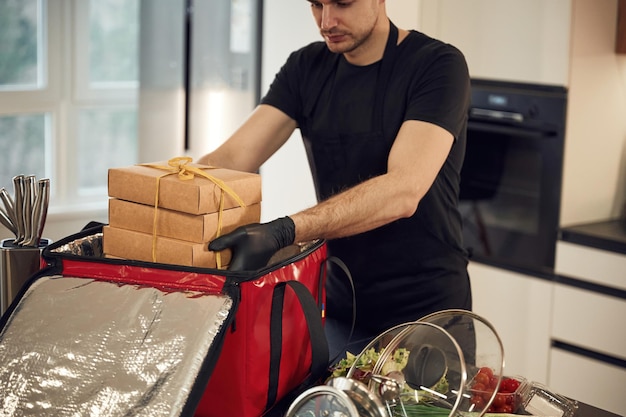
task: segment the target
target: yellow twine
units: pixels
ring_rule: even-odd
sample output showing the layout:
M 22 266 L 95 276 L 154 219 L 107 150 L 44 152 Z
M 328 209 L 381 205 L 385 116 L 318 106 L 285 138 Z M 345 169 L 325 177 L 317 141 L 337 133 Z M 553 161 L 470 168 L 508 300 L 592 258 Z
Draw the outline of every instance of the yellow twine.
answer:
M 241 207 L 245 207 L 245 203 L 241 199 L 225 182 L 207 173 L 202 169 L 214 169 L 217 167 L 209 166 L 201 168 L 186 165 L 192 161 L 191 157 L 176 157 L 168 160 L 168 166 L 150 163 L 140 165 L 152 168 L 167 171 L 156 178 L 156 187 L 153 222 L 152 257 L 153 262 L 156 262 L 157 223 L 159 198 L 160 182 L 161 178 L 171 175 L 177 174 L 179 179 L 184 181 L 193 179 L 197 175 L 207 179 L 214 183 L 220 190 L 220 198 L 218 214 L 218 224 L 216 237 L 221 236 L 222 222 L 222 214 L 224 207 L 224 194 L 226 193 L 234 199 Z M 217 268 L 221 270 L 221 256 L 220 252 L 216 252 L 216 258 Z

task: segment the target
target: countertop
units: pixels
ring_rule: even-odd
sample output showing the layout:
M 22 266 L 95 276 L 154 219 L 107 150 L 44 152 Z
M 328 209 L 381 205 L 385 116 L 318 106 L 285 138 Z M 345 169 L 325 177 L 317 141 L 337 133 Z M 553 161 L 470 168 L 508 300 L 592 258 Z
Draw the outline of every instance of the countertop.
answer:
M 561 228 L 559 236 L 560 240 L 604 250 L 615 252 L 622 254 L 626 254 L 626 220 L 622 219 L 614 219 L 602 221 L 573 225 Z
M 577 410 L 573 417 L 624 417 L 613 413 L 579 402 Z

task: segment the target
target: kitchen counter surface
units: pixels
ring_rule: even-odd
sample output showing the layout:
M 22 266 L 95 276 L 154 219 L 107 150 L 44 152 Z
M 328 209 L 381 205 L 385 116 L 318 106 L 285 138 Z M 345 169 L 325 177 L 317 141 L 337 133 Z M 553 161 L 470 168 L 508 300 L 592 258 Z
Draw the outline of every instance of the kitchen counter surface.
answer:
M 574 417 L 623 417 L 605 410 L 602 410 L 598 408 L 579 402 L 577 411 L 575 412 Z
M 569 226 L 561 228 L 560 233 L 560 240 L 604 250 L 615 252 L 622 254 L 626 254 L 626 220 L 616 219 Z
M 617 414 L 612 413 L 608 411 L 600 409 L 584 403 L 579 402 L 578 407 L 573 417 L 624 417 Z M 283 408 L 279 409 L 275 408 L 267 413 L 266 417 L 284 417 L 287 410 L 288 405 L 286 403 Z

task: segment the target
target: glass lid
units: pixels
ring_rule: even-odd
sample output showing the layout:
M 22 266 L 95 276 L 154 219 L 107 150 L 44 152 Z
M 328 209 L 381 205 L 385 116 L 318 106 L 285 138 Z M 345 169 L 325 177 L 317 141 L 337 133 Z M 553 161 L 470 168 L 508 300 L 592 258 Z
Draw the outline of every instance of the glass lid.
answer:
M 463 390 L 463 396 L 458 410 L 478 413 L 478 416 L 482 416 L 492 403 L 495 397 L 503 377 L 504 365 L 504 349 L 500 338 L 492 325 L 484 318 L 472 312 L 464 310 L 450 309 L 452 310 L 443 310 L 423 317 L 418 322 L 430 323 L 440 327 L 452 335 L 463 353 L 467 374 L 467 380 Z
M 467 377 L 463 352 L 455 340 L 446 330 L 432 323 L 413 322 L 397 334 L 383 349 L 371 372 L 368 385 L 370 390 L 380 396 L 388 411 L 389 416 L 408 416 L 437 413 L 454 416 L 463 396 Z
M 389 416 L 408 416 L 435 413 L 458 417 L 466 412 L 473 412 L 476 417 L 482 416 L 492 403 L 503 378 L 504 358 L 503 345 L 493 326 L 483 318 L 467 310 L 444 310 L 424 317 L 418 321 L 405 323 L 392 328 L 381 334 L 364 348 L 355 358 L 346 376 L 363 383 L 380 398 Z M 486 375 L 489 379 L 488 383 L 484 380 Z

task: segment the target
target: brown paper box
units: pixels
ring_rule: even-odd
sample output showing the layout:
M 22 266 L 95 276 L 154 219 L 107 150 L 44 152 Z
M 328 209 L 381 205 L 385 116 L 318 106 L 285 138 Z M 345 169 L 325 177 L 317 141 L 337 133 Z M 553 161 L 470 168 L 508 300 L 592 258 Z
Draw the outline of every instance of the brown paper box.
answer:
M 152 255 L 153 235 L 144 233 L 107 226 L 103 227 L 103 250 L 106 256 L 138 261 L 153 262 Z M 196 243 L 156 236 L 156 262 L 159 263 L 188 266 L 211 268 L 217 268 L 216 253 L 208 250 L 208 245 L 204 243 Z M 220 253 L 222 265 L 227 265 L 230 261 L 230 250 L 225 250 Z
M 159 208 L 156 217 L 156 234 L 160 236 L 198 243 L 210 242 L 216 237 L 219 213 L 212 213 L 200 215 L 194 215 L 166 209 Z M 155 207 L 112 198 L 109 201 L 109 225 L 113 227 L 131 230 L 149 234 L 153 234 Z M 244 207 L 236 207 L 222 211 L 222 225 L 221 236 L 233 230 L 238 226 L 251 223 L 255 223 L 260 221 L 261 204 L 257 203 Z
M 108 174 L 108 192 L 110 197 L 154 206 L 157 189 L 157 179 L 161 176 L 158 197 L 160 207 L 192 214 L 205 214 L 219 211 L 221 189 L 210 180 L 198 175 L 189 180 L 181 180 L 176 173 L 162 177 L 167 171 L 140 165 L 117 168 L 110 168 Z M 261 178 L 259 174 L 250 173 L 220 168 L 212 168 L 202 165 L 189 163 L 188 166 L 203 168 L 204 172 L 225 182 L 240 199 L 247 205 L 261 202 Z M 224 193 L 224 210 L 240 206 L 234 198 Z M 167 166 L 167 162 L 157 162 L 153 165 Z

